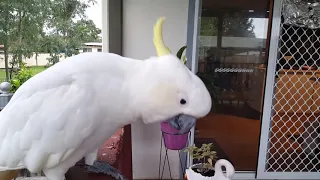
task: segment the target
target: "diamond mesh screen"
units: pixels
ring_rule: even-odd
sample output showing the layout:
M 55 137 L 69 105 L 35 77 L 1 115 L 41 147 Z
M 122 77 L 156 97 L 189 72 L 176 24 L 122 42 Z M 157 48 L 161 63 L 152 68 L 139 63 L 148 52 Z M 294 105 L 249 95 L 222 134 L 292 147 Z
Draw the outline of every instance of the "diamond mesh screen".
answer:
M 281 27 L 276 73 L 276 78 L 274 86 L 273 103 L 272 109 L 273 113 L 271 117 L 271 126 L 269 130 L 269 142 L 266 169 L 267 172 L 320 172 L 320 127 L 319 123 L 320 119 L 320 69 L 318 68 L 320 65 L 320 29 L 310 29 L 291 26 L 281 23 Z

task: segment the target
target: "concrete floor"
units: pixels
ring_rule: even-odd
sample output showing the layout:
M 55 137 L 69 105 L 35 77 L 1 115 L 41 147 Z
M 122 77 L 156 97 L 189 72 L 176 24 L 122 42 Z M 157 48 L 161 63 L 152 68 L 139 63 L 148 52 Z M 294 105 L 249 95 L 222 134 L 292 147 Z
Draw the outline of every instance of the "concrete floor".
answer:
M 257 164 L 257 158 L 259 150 L 260 126 L 261 121 L 236 116 L 213 113 L 211 113 L 204 118 L 197 121 L 196 127 L 198 131 L 195 135 L 196 138 L 213 138 L 230 159 L 237 171 L 255 171 Z M 289 160 L 295 157 L 293 152 L 301 152 L 300 146 L 295 140 L 290 140 L 290 136 L 304 132 L 303 123 L 313 121 L 320 116 L 320 114 L 317 113 L 313 115 L 306 114 L 304 115 L 278 114 L 273 117 L 273 123 L 271 127 L 272 134 L 271 145 L 269 150 L 272 154 L 272 158 L 269 159 L 269 163 L 272 163 L 286 157 L 285 160 Z M 278 143 L 276 142 L 281 139 L 279 142 L 286 142 L 284 143 Z M 296 162 L 292 165 L 300 164 Z M 314 165 L 314 163 L 310 163 L 310 165 Z M 279 163 L 275 163 L 276 166 Z M 277 167 L 273 167 L 275 170 Z
M 219 114 L 211 113 L 204 118 L 197 121 L 196 129 L 199 131 L 195 134 L 197 138 L 213 138 L 218 144 L 233 164 L 236 170 L 249 171 L 254 171 L 256 170 L 258 150 L 259 145 L 260 121 L 258 120 L 253 120 L 241 117 Z

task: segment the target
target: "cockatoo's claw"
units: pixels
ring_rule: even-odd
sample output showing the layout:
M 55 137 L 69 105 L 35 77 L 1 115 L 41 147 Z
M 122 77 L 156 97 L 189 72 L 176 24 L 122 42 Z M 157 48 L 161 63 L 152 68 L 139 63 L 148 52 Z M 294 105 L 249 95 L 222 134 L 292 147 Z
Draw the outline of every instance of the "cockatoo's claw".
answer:
M 88 167 L 88 171 L 94 173 L 101 173 L 109 175 L 113 177 L 117 180 L 127 180 L 118 170 L 107 163 L 99 161 L 95 161 L 92 166 L 90 166 Z

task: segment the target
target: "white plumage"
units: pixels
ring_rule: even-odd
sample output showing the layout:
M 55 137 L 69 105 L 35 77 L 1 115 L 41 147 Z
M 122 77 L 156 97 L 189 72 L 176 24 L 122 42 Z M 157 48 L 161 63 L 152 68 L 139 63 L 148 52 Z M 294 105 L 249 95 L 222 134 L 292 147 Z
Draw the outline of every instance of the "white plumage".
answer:
M 71 166 L 89 152 L 94 151 L 119 128 L 124 125 L 123 121 L 132 117 L 132 113 L 126 112 L 129 108 L 127 103 L 123 99 L 128 98 L 128 94 L 122 93 L 121 89 L 127 87 L 124 83 L 129 76 L 132 68 L 131 63 L 126 59 L 114 54 L 96 53 L 84 53 L 62 62 L 35 76 L 18 89 L 8 104 L 0 114 L 0 140 L 1 144 L 0 153 L 0 166 L 1 170 L 27 168 L 33 172 L 38 172 L 42 169 L 46 170 L 54 167 L 58 165 L 64 169 Z M 106 119 L 113 119 L 110 121 L 103 121 Z M 127 69 L 121 71 L 122 67 Z M 115 116 L 118 114 L 123 114 L 120 116 Z M 112 105 L 116 102 L 117 106 Z M 126 121 L 126 124 L 131 123 Z
M 173 55 L 151 58 L 147 60 L 136 60 L 107 53 L 82 53 L 62 61 L 31 78 L 18 89 L 10 101 L 0 114 L 0 171 L 26 168 L 32 172 L 38 172 L 42 170 L 50 180 L 63 180 L 67 170 L 83 157 L 95 157 L 96 151 L 117 129 L 134 121 L 141 120 L 147 123 L 159 122 L 179 114 L 187 114 L 196 117 L 201 117 L 207 114 L 211 107 L 211 99 L 209 93 L 200 79 L 193 74 Z M 189 103 L 183 106 L 178 102 L 183 96 Z M 88 159 L 87 163 L 92 164 L 94 159 Z

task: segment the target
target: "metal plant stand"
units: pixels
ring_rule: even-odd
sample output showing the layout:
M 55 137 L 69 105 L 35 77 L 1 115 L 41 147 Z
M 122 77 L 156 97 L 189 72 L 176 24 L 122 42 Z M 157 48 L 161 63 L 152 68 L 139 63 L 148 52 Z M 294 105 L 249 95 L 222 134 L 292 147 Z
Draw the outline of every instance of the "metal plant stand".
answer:
M 172 176 L 171 170 L 170 163 L 168 155 L 168 150 L 175 151 L 177 152 L 179 156 L 179 161 L 181 170 L 185 175 L 185 172 L 187 164 L 187 155 L 184 160 L 185 161 L 181 161 L 184 159 L 181 156 L 180 152 L 185 149 L 178 150 L 174 150 L 168 149 L 165 145 L 165 141 L 164 134 L 167 132 L 162 132 L 161 140 L 160 155 L 159 168 L 158 179 L 163 179 L 164 170 L 166 163 L 168 164 L 168 168 L 171 180 L 173 179 Z M 190 139 L 191 133 L 189 130 L 188 134 L 187 147 L 190 143 Z M 163 165 L 162 162 L 162 152 L 163 146 L 165 149 L 165 153 L 163 161 Z M 161 168 L 161 164 L 162 166 L 162 171 Z

